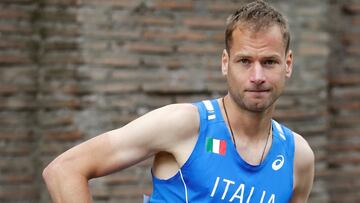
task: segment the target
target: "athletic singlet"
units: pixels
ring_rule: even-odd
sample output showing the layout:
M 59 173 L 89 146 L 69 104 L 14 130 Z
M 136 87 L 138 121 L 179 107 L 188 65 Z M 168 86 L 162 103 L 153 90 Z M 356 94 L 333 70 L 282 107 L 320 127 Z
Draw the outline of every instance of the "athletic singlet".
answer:
M 165 202 L 170 203 L 219 203 L 223 202 L 258 203 L 281 203 L 290 202 L 293 189 L 293 171 L 294 149 L 294 141 L 292 131 L 272 119 L 272 143 L 269 152 L 262 163 L 255 166 L 249 164 L 241 158 L 234 146 L 227 125 L 222 116 L 217 100 L 207 101 L 195 103 L 198 109 L 200 116 L 200 128 L 197 142 L 191 154 L 185 163 L 173 177 L 165 180 L 159 179 L 153 175 L 153 190 L 148 202 L 155 203 Z

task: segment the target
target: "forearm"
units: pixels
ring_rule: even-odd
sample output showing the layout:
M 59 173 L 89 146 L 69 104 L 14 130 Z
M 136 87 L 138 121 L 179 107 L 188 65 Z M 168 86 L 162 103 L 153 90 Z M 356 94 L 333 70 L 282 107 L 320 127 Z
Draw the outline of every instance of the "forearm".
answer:
M 88 179 L 80 175 L 69 172 L 59 171 L 59 169 L 50 168 L 46 168 L 43 173 L 43 176 L 47 187 L 51 197 L 54 203 L 88 203 L 92 202 L 90 193 L 88 185 Z

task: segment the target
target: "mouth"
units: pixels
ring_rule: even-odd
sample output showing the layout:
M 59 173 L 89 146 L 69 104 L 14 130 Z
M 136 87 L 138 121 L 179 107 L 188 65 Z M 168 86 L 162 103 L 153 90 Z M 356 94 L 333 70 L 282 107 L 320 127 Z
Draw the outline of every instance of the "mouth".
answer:
M 265 93 L 270 92 L 270 89 L 248 89 L 250 90 L 245 90 L 245 92 L 256 93 Z

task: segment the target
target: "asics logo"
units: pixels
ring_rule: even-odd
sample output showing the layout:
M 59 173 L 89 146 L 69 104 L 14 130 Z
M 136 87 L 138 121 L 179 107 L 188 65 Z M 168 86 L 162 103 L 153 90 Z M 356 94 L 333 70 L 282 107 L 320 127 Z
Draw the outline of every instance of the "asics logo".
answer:
M 275 171 L 279 170 L 283 165 L 284 163 L 284 156 L 280 155 L 278 155 L 276 160 L 272 163 L 272 169 Z

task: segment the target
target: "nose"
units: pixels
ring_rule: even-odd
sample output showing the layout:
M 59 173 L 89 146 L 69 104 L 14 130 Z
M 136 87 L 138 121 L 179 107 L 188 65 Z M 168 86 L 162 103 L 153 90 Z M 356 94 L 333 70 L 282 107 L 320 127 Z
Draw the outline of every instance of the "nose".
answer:
M 255 84 L 258 85 L 259 85 L 265 82 L 265 76 L 263 67 L 259 63 L 255 63 L 252 69 L 252 71 L 250 77 L 250 82 Z

